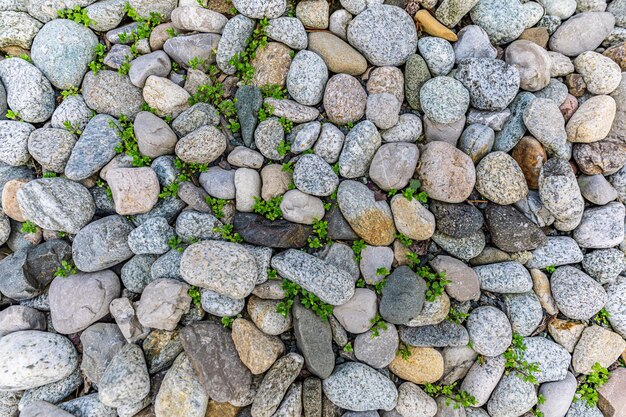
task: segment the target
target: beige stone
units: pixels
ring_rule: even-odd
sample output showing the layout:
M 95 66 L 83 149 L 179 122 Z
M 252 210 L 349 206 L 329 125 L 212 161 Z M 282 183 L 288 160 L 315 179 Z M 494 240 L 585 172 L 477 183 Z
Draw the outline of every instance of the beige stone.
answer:
M 418 384 L 434 383 L 442 377 L 444 369 L 444 363 L 443 356 L 436 349 L 428 347 L 424 348 L 409 346 L 410 355 L 406 360 L 398 353 L 389 366 L 389 370 L 402 379 Z
M 429 211 L 415 198 L 409 200 L 400 194 L 396 194 L 392 199 L 390 204 L 394 219 L 395 226 L 398 231 L 413 240 L 427 240 L 434 234 L 435 228 L 435 216 Z
M 133 215 L 146 213 L 152 209 L 157 202 L 160 191 L 159 183 L 155 172 L 150 167 L 143 167 L 139 168 L 118 168 L 110 170 L 107 175 L 107 181 L 110 186 L 117 213 L 121 215 Z
M 590 374 L 593 366 L 596 362 L 604 367 L 608 367 L 617 360 L 626 347 L 626 341 L 618 334 L 597 325 L 592 325 L 584 330 L 581 337 L 578 342 L 572 356 L 572 365 L 574 370 L 579 373 Z
M 616 102 L 611 96 L 605 95 L 601 95 L 592 97 L 582 103 L 578 109 L 569 120 L 566 126 L 567 139 L 571 142 L 580 143 L 592 143 L 604 139 L 608 134 L 611 128 L 616 112 Z
M 359 52 L 347 43 L 338 37 L 328 32 L 311 32 L 308 36 L 308 49 L 320 55 L 331 72 L 348 74 L 356 76 L 364 73 L 367 69 L 367 61 Z
M 411 319 L 407 324 L 407 326 L 424 326 L 437 324 L 446 319 L 450 310 L 450 299 L 446 293 L 444 292 L 441 296 L 437 297 L 435 301 L 431 302 L 426 300 L 422 309 L 419 315 Z
M 256 56 L 251 62 L 252 67 L 255 69 L 253 77 L 251 81 L 253 85 L 260 87 L 267 85 L 279 85 L 281 88 L 285 86 L 287 74 L 292 61 L 291 54 L 291 49 L 281 43 L 275 42 L 269 42 L 265 47 L 257 49 Z
M 158 116 L 162 117 L 167 116 L 176 117 L 189 107 L 189 100 L 190 96 L 187 91 L 170 80 L 165 78 L 152 75 L 147 78 L 143 91 L 143 97 L 150 107 L 154 108 Z
M 458 39 L 457 35 L 441 23 L 426 10 L 422 9 L 415 14 L 414 19 L 417 23 L 418 29 L 431 35 L 445 39 L 452 42 L 456 42 Z
M 545 273 L 538 269 L 531 269 L 530 271 L 533 283 L 533 290 L 539 299 L 541 305 L 549 315 L 554 315 L 558 314 L 558 308 L 554 299 L 551 294 L 550 283 Z
M 6 183 L 2 191 L 2 208 L 5 214 L 12 219 L 22 223 L 27 220 L 24 216 L 23 212 L 16 197 L 17 192 L 26 184 L 30 181 L 27 179 L 12 179 Z
M 272 198 L 283 194 L 287 192 L 292 181 L 292 173 L 288 171 L 283 171 L 281 164 L 271 164 L 265 166 L 261 171 L 261 178 L 262 182 L 261 197 L 266 201 Z
M 284 352 L 284 346 L 282 342 L 278 337 L 267 335 L 261 331 L 251 322 L 242 318 L 238 318 L 233 322 L 232 331 L 232 336 L 235 347 L 241 360 L 248 369 L 255 375 L 261 374 L 268 370 L 274 363 Z
M 598 389 L 599 399 L 598 406 L 606 417 L 622 417 L 626 416 L 626 387 L 626 368 L 620 367 L 611 372 L 610 378 L 607 383 Z
M 328 28 L 329 20 L 329 3 L 325 0 L 304 0 L 298 2 L 296 8 L 296 16 L 306 28 L 315 29 L 324 29 Z
M 204 417 L 236 417 L 240 411 L 240 407 L 233 406 L 229 403 L 220 403 L 210 400 L 208 406 L 207 411 Z
M 480 296 L 480 289 L 478 277 L 472 268 L 468 267 L 465 263 L 453 257 L 440 255 L 429 262 L 434 271 L 438 273 L 442 272 L 446 274 L 446 279 L 450 281 L 445 287 L 447 293 L 453 298 L 462 302 L 472 300 L 477 300 Z
M 278 335 L 290 329 L 292 325 L 292 316 L 289 312 L 286 317 L 276 311 L 277 305 L 280 301 L 278 300 L 267 300 L 259 298 L 255 296 L 251 296 L 248 300 L 247 311 L 251 319 L 255 324 L 263 333 L 271 335 Z
M 585 328 L 584 324 L 571 321 L 554 318 L 548 325 L 547 329 L 549 333 L 556 342 L 565 348 L 568 352 L 572 353 Z

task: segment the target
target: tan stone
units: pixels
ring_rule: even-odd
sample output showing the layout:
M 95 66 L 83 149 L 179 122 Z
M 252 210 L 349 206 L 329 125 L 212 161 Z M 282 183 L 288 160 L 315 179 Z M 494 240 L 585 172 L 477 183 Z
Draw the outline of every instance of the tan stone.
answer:
M 260 173 L 262 181 L 261 197 L 266 201 L 272 198 L 283 194 L 287 192 L 292 181 L 292 173 L 288 171 L 283 171 L 281 164 L 271 164 L 265 166 Z
M 274 85 L 285 86 L 287 74 L 292 60 L 291 53 L 291 49 L 281 43 L 275 42 L 269 42 L 265 47 L 256 49 L 256 57 L 250 62 L 255 71 L 252 80 L 252 84 L 259 87 L 266 85 Z
M 442 272 L 446 274 L 446 279 L 450 281 L 445 287 L 447 293 L 453 298 L 462 302 L 472 300 L 477 300 L 480 296 L 480 289 L 478 277 L 472 268 L 468 267 L 465 263 L 453 257 L 440 255 L 430 261 L 430 265 L 436 273 Z
M 358 80 L 354 77 L 347 74 L 336 74 L 328 80 L 324 94 L 323 103 L 328 119 L 333 123 L 339 125 L 343 125 L 356 122 L 362 118 L 365 113 L 367 98 L 367 94 Z
M 611 59 L 615 62 L 620 66 L 622 72 L 626 72 L 626 42 L 619 44 L 607 49 L 603 54 Z
M 162 49 L 165 43 L 170 37 L 168 30 L 170 29 L 174 30 L 174 34 L 177 36 L 183 32 L 175 27 L 171 22 L 167 22 L 156 26 L 150 33 L 149 41 L 150 49 L 154 51 Z
M 329 20 L 329 3 L 325 0 L 303 0 L 298 2 L 297 1 L 296 12 L 296 16 L 306 28 L 315 29 L 324 29 L 328 28 Z
M 190 96 L 188 92 L 178 85 L 166 78 L 150 75 L 147 79 L 143 91 L 143 98 L 150 107 L 154 108 L 157 115 L 161 117 L 167 116 L 176 117 L 190 106 L 189 101 Z
M 391 208 L 393 215 L 395 225 L 398 231 L 413 240 L 424 240 L 428 239 L 434 234 L 435 228 L 435 216 L 429 211 L 415 198 L 409 200 L 402 195 L 398 194 L 393 197 L 391 201 Z
M 415 14 L 414 19 L 417 24 L 417 29 L 427 33 L 430 35 L 442 38 L 455 43 L 458 39 L 457 35 L 441 23 L 426 10 L 422 9 Z
M 450 310 L 450 305 L 451 305 L 449 296 L 445 292 L 433 302 L 426 300 L 421 312 L 407 323 L 407 326 L 424 326 L 437 324 L 446 319 Z
M 592 325 L 584 330 L 581 337 L 578 342 L 572 356 L 572 365 L 574 370 L 579 373 L 588 374 L 592 372 L 593 365 L 597 362 L 604 367 L 608 367 L 617 360 L 626 347 L 626 341 L 618 334 L 597 325 Z
M 527 184 L 530 189 L 538 189 L 538 181 L 541 168 L 546 161 L 547 163 L 547 155 L 543 147 L 539 141 L 530 136 L 524 136 L 514 148 L 511 155 L 521 168 Z
M 14 179 L 6 182 L 2 192 L 2 208 L 5 214 L 12 219 L 22 223 L 27 220 L 24 216 L 23 212 L 16 198 L 16 194 L 23 186 L 30 181 L 27 179 Z
M 608 382 L 598 389 L 599 399 L 598 406 L 603 413 L 605 417 L 622 417 L 626 416 L 626 368 L 621 367 L 612 371 Z
M 368 94 L 379 94 L 386 93 L 393 94 L 401 104 L 404 100 L 404 75 L 398 67 L 393 66 L 375 67 L 369 74 L 366 86 Z
M 531 269 L 530 271 L 533 283 L 533 290 L 539 299 L 541 305 L 549 315 L 554 315 L 558 314 L 558 309 L 555 301 L 551 294 L 550 283 L 545 273 L 538 269 Z
M 292 316 L 290 312 L 286 317 L 276 311 L 277 305 L 280 301 L 278 300 L 267 300 L 259 298 L 255 296 L 251 296 L 248 300 L 247 311 L 251 319 L 254 323 L 263 333 L 271 335 L 278 335 L 290 329 L 292 325 Z
M 160 191 L 159 183 L 155 172 L 150 167 L 143 167 L 139 168 L 118 168 L 110 170 L 107 175 L 107 181 L 110 186 L 117 213 L 121 215 L 133 215 L 145 213 L 151 210 L 157 202 Z
M 524 30 L 518 39 L 519 40 L 527 40 L 536 44 L 541 47 L 545 49 L 548 43 L 549 39 L 549 34 L 546 27 L 535 27 Z
M 220 403 L 210 400 L 208 406 L 207 411 L 204 417 L 235 417 L 238 415 L 240 408 L 232 405 L 229 403 Z
M 444 369 L 444 363 L 443 356 L 436 349 L 428 347 L 424 348 L 409 346 L 410 355 L 406 360 L 398 353 L 389 366 L 389 370 L 402 379 L 418 384 L 434 383 L 442 377 Z
M 566 126 L 567 140 L 571 142 L 584 143 L 592 143 L 604 139 L 608 134 L 611 128 L 616 112 L 616 102 L 611 96 L 605 95 L 594 96 L 582 103 L 578 109 L 569 120 Z
M 284 352 L 284 346 L 282 342 L 278 337 L 267 335 L 261 331 L 251 322 L 242 318 L 238 318 L 233 322 L 232 331 L 232 336 L 235 347 L 241 360 L 248 369 L 255 375 L 261 374 L 268 370 L 274 363 Z
M 387 246 L 394 240 L 395 228 L 392 218 L 386 213 L 376 207 L 371 207 L 355 218 L 349 221 L 350 225 L 357 235 L 359 235 L 367 243 L 374 246 Z
M 359 52 L 347 43 L 338 37 L 328 32 L 311 32 L 308 36 L 308 49 L 320 55 L 323 60 L 330 71 L 336 73 L 344 73 L 357 76 L 364 73 L 367 69 L 367 61 Z
M 548 325 L 548 331 L 554 340 L 569 352 L 573 352 L 577 343 L 585 328 L 585 325 L 581 323 L 577 323 L 573 321 L 565 320 L 554 318 Z

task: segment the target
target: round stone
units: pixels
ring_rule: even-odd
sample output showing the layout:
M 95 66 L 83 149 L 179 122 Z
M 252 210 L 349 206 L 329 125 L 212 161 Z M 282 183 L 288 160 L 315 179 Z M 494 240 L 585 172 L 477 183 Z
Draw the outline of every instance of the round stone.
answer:
M 455 122 L 463 118 L 469 106 L 470 100 L 470 92 L 466 89 L 462 83 L 452 78 L 444 76 L 440 76 L 429 80 L 424 83 L 419 92 L 421 106 L 424 112 L 428 117 L 436 122 L 447 124 Z
M 326 83 L 328 79 L 328 70 L 324 61 L 319 55 L 311 51 L 303 50 L 296 54 L 290 66 L 286 81 L 288 92 L 294 100 L 304 105 L 316 105 L 322 100 Z
M 502 110 L 508 106 L 514 99 L 520 86 L 520 75 L 517 69 L 501 60 L 484 58 L 470 58 L 461 62 L 458 67 L 455 76 L 469 91 L 472 106 L 478 109 L 484 110 L 497 111 Z M 517 0 L 510 2 L 513 3 L 517 2 Z
M 507 317 L 503 312 L 494 307 L 488 306 L 484 306 L 472 310 L 466 324 L 472 346 L 475 351 L 480 354 L 491 357 L 502 354 L 509 346 L 512 340 L 512 333 L 511 326 Z
M 508 205 L 520 200 L 527 195 L 528 189 L 524 175 L 521 169 L 515 160 L 505 152 L 498 151 L 490 153 L 482 159 L 476 168 L 476 189 L 486 198 L 500 205 Z
M 570 318 L 576 320 L 588 320 L 604 307 L 606 300 L 606 293 L 602 286 L 596 281 L 583 272 L 573 267 L 567 266 L 558 267 L 551 277 L 551 288 L 553 296 L 561 313 Z

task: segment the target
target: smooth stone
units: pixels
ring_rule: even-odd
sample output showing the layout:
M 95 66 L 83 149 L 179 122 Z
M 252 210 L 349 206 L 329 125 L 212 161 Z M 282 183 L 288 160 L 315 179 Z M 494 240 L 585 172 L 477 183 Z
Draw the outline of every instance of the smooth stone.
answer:
M 576 228 L 580 224 L 583 214 L 584 202 L 573 171 L 570 165 L 564 160 L 557 158 L 552 158 L 542 167 L 539 178 L 539 194 L 544 205 L 556 219 L 554 226 L 559 230 L 564 231 L 570 231 Z
M 149 394 L 150 388 L 150 379 L 142 350 L 139 346 L 132 344 L 127 344 L 119 349 L 119 350 L 111 360 L 100 380 L 98 387 L 99 400 L 105 405 L 116 408 L 131 405 L 143 399 Z
M 561 53 L 567 56 L 577 56 L 586 51 L 591 51 L 598 47 L 606 37 L 610 34 L 614 27 L 615 21 L 615 17 L 611 14 L 607 12 L 589 12 L 577 14 L 560 25 L 551 37 L 549 45 L 550 50 Z
M 35 160 L 41 164 L 43 169 L 59 173 L 64 172 L 66 164 L 70 156 L 73 147 L 75 146 L 77 139 L 72 133 L 65 130 L 48 128 L 35 130 L 29 137 L 28 142 L 28 152 Z
M 226 22 L 222 30 L 222 35 L 217 46 L 216 61 L 218 67 L 227 74 L 234 74 L 237 69 L 228 62 L 236 55 L 244 52 L 246 45 L 246 41 L 253 32 L 255 25 L 254 21 L 242 14 L 235 16 Z
M 460 346 L 466 346 L 469 342 L 469 337 L 466 329 L 462 325 L 445 320 L 440 323 L 433 325 L 414 327 L 400 327 L 400 340 L 409 345 L 419 347 L 432 347 L 441 348 L 451 346 L 457 347 Z
M 324 379 L 328 378 L 331 374 L 334 368 L 335 362 L 335 358 L 332 346 L 332 337 L 330 325 L 327 320 L 324 320 L 311 310 L 306 308 L 299 302 L 294 305 L 292 313 L 293 317 L 294 334 L 298 348 L 304 358 L 306 368 L 314 375 Z
M 219 294 L 210 290 L 203 289 L 201 292 L 201 303 L 202 309 L 211 314 L 220 317 L 232 317 L 237 315 L 244 309 L 245 305 L 244 300 L 230 298 Z
M 489 36 L 482 27 L 475 25 L 467 25 L 457 32 L 458 40 L 453 46 L 455 56 L 456 65 L 468 58 L 488 58 L 492 59 L 496 58 L 497 52 L 489 40 Z
M 417 115 L 410 113 L 406 113 L 399 116 L 398 123 L 393 127 L 382 132 L 382 140 L 387 143 L 406 142 L 416 142 L 422 135 L 422 121 Z
M 377 311 L 377 297 L 375 292 L 365 288 L 357 288 L 352 298 L 345 303 L 333 309 L 333 314 L 345 330 L 354 334 L 360 334 L 368 331 L 372 326 L 371 320 L 375 318 Z
M 550 80 L 550 74 L 551 62 L 550 57 L 545 49 L 528 40 L 517 40 L 510 44 L 506 49 L 505 60 L 507 64 L 515 66 L 518 70 L 520 74 L 520 88 L 527 91 L 537 91 L 542 89 L 547 86 Z
M 130 69 L 128 73 L 130 79 L 133 84 L 138 87 L 143 88 L 148 77 L 152 75 L 160 77 L 166 77 L 171 70 L 171 63 L 166 53 L 162 51 L 156 51 L 149 54 L 143 55 L 132 60 L 130 65 Z
M 24 122 L 33 123 L 42 123 L 49 119 L 52 115 L 55 107 L 54 92 L 50 83 L 43 73 L 36 67 L 32 64 L 20 58 L 3 59 L 0 63 L 0 78 L 6 90 L 6 102 L 9 108 L 19 115 Z
M 526 347 L 524 354 L 524 358 L 530 363 L 537 363 L 539 367 L 539 372 L 535 375 L 539 384 L 547 382 L 560 381 L 566 378 L 571 360 L 571 355 L 562 347 L 558 344 L 551 341 L 546 338 L 537 336 L 535 337 L 528 337 L 524 338 L 524 344 Z
M 222 225 L 216 217 L 209 213 L 200 212 L 193 210 L 185 210 L 180 214 L 176 220 L 176 233 L 185 243 L 192 243 L 196 240 L 218 239 L 222 236 L 213 229 Z
M 214 33 L 222 33 L 224 27 L 228 20 L 225 16 L 215 11 L 201 7 L 193 6 L 186 6 L 178 5 L 180 6 L 171 11 L 171 20 L 174 27 L 181 30 Z
M 316 219 L 320 219 L 324 217 L 325 211 L 322 200 L 318 198 L 302 192 L 298 190 L 290 190 L 283 196 L 280 207 L 283 216 L 287 221 L 302 224 L 312 225 Z
M 373 123 L 380 129 L 388 129 L 394 127 L 398 122 L 401 103 L 393 94 L 389 93 L 374 94 L 370 93 L 367 100 L 366 111 L 366 118 Z
M 277 337 L 267 335 L 262 332 L 252 323 L 244 319 L 237 319 L 233 322 L 232 331 L 232 338 L 240 358 L 244 364 L 255 375 L 265 373 L 284 351 L 284 345 Z
M 290 66 L 286 81 L 287 88 L 290 95 L 294 100 L 301 104 L 311 106 L 316 105 L 322 100 L 326 83 L 328 79 L 328 69 L 323 59 L 317 54 L 311 51 L 303 50 L 296 54 Z
M 605 288 L 607 293 L 607 302 L 604 308 L 610 315 L 609 318 L 609 322 L 614 330 L 623 337 L 626 332 L 626 315 L 624 309 L 624 295 L 623 291 L 626 285 L 626 282 L 621 276 Z
M 387 329 L 378 329 L 378 335 L 374 336 L 372 330 L 358 335 L 354 341 L 354 353 L 357 359 L 375 368 L 380 369 L 389 365 L 395 357 L 399 342 L 398 333 L 395 326 L 390 323 L 386 323 Z
M 210 104 L 201 102 L 195 104 L 183 112 L 172 122 L 171 126 L 175 133 L 180 137 L 186 136 L 204 126 L 211 125 L 217 126 L 220 121 L 220 117 L 216 109 Z
M 284 316 L 276 311 L 279 300 L 266 300 L 253 296 L 248 299 L 247 311 L 251 319 L 260 330 L 269 335 L 279 335 L 289 330 L 292 325 L 292 317 L 291 312 Z
M 499 293 L 515 294 L 524 293 L 532 290 L 532 280 L 530 274 L 522 264 L 512 261 L 479 266 L 475 267 L 474 270 L 478 277 L 480 284 L 482 290 Z
M 69 412 L 74 415 L 79 413 L 82 415 L 90 415 L 106 417 L 116 417 L 117 412 L 115 408 L 109 407 L 101 403 L 98 398 L 98 394 L 90 394 L 59 404 L 59 408 Z
M 289 186 L 292 182 L 292 173 L 287 171 L 283 171 L 281 165 L 275 164 L 267 165 L 261 170 L 261 180 L 262 184 L 261 193 L 261 198 L 266 201 L 268 201 L 273 198 L 283 195 L 289 190 Z
M 542 384 L 539 389 L 539 395 L 543 396 L 546 401 L 542 404 L 538 404 L 537 409 L 547 417 L 564 417 L 566 414 L 573 400 L 577 386 L 577 382 L 575 376 L 568 372 L 564 380 L 546 383 Z
M 492 393 L 505 371 L 505 358 L 501 355 L 493 357 L 485 357 L 483 363 L 476 361 L 469 370 L 459 388 L 474 397 L 476 402 L 473 406 L 480 407 L 487 403 Z
M 278 409 L 289 388 L 300 372 L 304 364 L 304 358 L 296 353 L 289 353 L 278 360 L 270 369 L 266 374 L 258 388 L 252 404 L 251 415 L 257 417 L 268 417 L 273 416 Z
M 418 49 L 420 53 L 425 60 L 432 75 L 436 76 L 448 74 L 454 65 L 455 61 L 455 55 L 451 44 L 444 39 L 433 36 L 428 37 L 419 38 L 418 45 Z
M 436 273 L 444 273 L 446 277 L 450 282 L 445 286 L 446 293 L 456 300 L 461 302 L 478 299 L 480 295 L 480 290 L 478 277 L 476 273 L 464 263 L 450 256 L 439 255 L 428 263 Z
M 200 382 L 195 375 L 189 360 L 186 354 L 182 353 L 176 358 L 171 368 L 167 372 L 159 388 L 154 405 L 155 415 L 162 415 L 198 417 L 202 417 L 205 415 L 209 400 L 208 396 Z
M 216 56 L 215 52 L 219 45 L 221 36 L 213 33 L 198 33 L 196 34 L 175 36 L 166 40 L 163 46 L 163 50 L 167 53 L 170 58 L 175 61 L 184 68 L 188 68 L 190 60 L 197 58 L 204 61 L 204 65 L 209 65 L 216 62 Z
M 260 19 L 264 18 L 272 19 L 281 16 L 285 11 L 287 4 L 286 0 L 278 0 L 262 1 L 256 0 L 252 1 L 244 0 L 233 0 L 233 5 L 240 13 L 252 19 Z
M 281 219 L 273 221 L 268 220 L 262 216 L 250 213 L 237 213 L 234 218 L 234 231 L 240 234 L 246 243 L 277 248 L 304 247 L 307 243 L 307 238 L 311 234 L 312 230 L 311 226 L 294 223 Z
M 0 161 L 13 166 L 20 166 L 26 164 L 30 159 L 28 147 L 28 143 L 30 135 L 37 130 L 33 125 L 19 121 L 4 120 L 0 122 L 0 136 L 2 139 L 2 144 L 0 147 Z
M 401 355 L 397 353 L 395 358 L 389 366 L 389 370 L 394 374 L 400 378 L 413 383 L 422 385 L 436 382 L 442 377 L 444 369 L 444 362 L 442 354 L 436 349 L 428 347 L 424 348 L 407 346 L 410 354 L 407 360 L 403 359 Z
M 108 171 L 107 180 L 111 190 L 117 213 L 121 215 L 135 215 L 149 212 L 156 204 L 158 200 L 160 189 L 156 173 L 150 167 L 144 167 L 140 168 L 118 168 Z
M 489 204 L 485 211 L 486 224 L 491 234 L 493 244 L 497 247 L 507 252 L 519 252 L 529 250 L 533 250 L 547 243 L 547 239 L 541 230 L 521 213 L 512 207 L 493 204 Z
M 411 108 L 417 110 L 421 110 L 420 97 L 420 91 L 424 83 L 431 78 L 431 76 L 425 61 L 419 54 L 411 54 L 408 58 L 405 67 L 404 78 L 406 99 Z
M 337 175 L 333 171 L 330 165 L 317 155 L 313 154 L 309 155 L 303 155 L 297 162 L 294 168 L 293 177 L 293 181 L 296 187 L 302 192 L 316 196 L 328 196 L 334 192 L 339 182 Z
M 572 368 L 577 373 L 581 373 L 588 375 L 593 372 L 592 368 L 595 363 L 599 363 L 602 367 L 607 367 L 611 364 L 616 361 L 626 346 L 626 343 L 620 335 L 597 325 L 592 325 L 584 329 L 584 330 L 574 350 L 572 357 Z
M 215 127 L 207 125 L 203 126 L 181 138 L 177 143 L 175 148 L 176 154 L 179 158 L 188 163 L 201 164 L 209 164 L 221 156 L 227 148 L 227 140 L 223 133 Z
M 361 258 L 359 262 L 360 273 L 367 284 L 374 284 L 384 279 L 384 276 L 377 273 L 380 267 L 390 271 L 394 258 L 393 252 L 389 247 L 383 246 L 374 246 L 366 245 L 361 251 Z
M 318 138 L 313 149 L 315 154 L 319 156 L 330 164 L 334 164 L 338 159 L 344 144 L 345 136 L 338 127 L 331 123 L 323 124 Z
M 30 307 L 16 305 L 10 306 L 0 312 L 0 333 L 1 337 L 5 336 L 8 334 L 23 330 L 41 330 L 45 331 L 47 327 L 46 319 L 42 312 Z
M 552 275 L 550 280 L 551 284 L 551 290 L 554 298 L 561 313 L 572 319 L 579 320 L 586 320 L 592 317 L 603 308 L 606 301 L 607 296 L 605 291 L 599 283 L 580 270 L 570 266 L 560 266 Z
M 452 237 L 458 238 L 467 237 L 474 234 L 480 230 L 483 225 L 483 215 L 477 207 L 469 204 L 453 204 L 434 200 L 430 202 L 429 210 L 434 214 L 438 231 Z
M 449 236 L 437 231 L 433 234 L 432 239 L 435 243 L 450 254 L 463 260 L 467 261 L 479 255 L 483 250 L 485 246 L 485 236 L 483 232 L 479 230 L 478 232 L 459 238 Z
M 625 209 L 622 203 L 613 202 L 603 206 L 585 210 L 580 223 L 574 231 L 572 235 L 580 247 L 589 248 L 598 248 L 600 249 L 609 248 L 619 244 L 624 240 L 624 229 L 623 225 L 625 214 Z
M 82 91 L 84 100 L 88 107 L 98 113 L 105 113 L 117 118 L 124 114 L 131 119 L 139 112 L 144 101 L 141 89 L 132 84 L 129 77 L 110 70 L 100 70 L 97 75 L 90 71 L 85 75 L 82 86 Z
M 609 94 L 615 90 L 619 85 L 621 80 L 621 69 L 619 65 L 609 58 L 605 56 L 592 51 L 587 51 L 579 55 L 574 61 L 574 65 L 577 72 L 582 76 L 585 83 L 587 91 L 595 95 L 605 94 Z
M 494 307 L 488 306 L 484 306 L 472 310 L 468 318 L 466 325 L 472 347 L 477 353 L 491 357 L 500 355 L 508 348 L 511 343 L 512 337 L 512 330 L 508 319 L 503 312 Z
M 487 409 L 491 417 L 504 417 L 516 415 L 521 415 L 530 410 L 537 402 L 537 397 L 535 387 L 532 383 L 526 381 L 514 373 L 508 375 L 504 375 L 496 387 L 487 405 Z
M 483 158 L 476 168 L 476 188 L 483 196 L 497 204 L 504 205 L 511 204 L 525 197 L 528 191 L 525 179 L 520 167 L 514 159 L 504 152 L 492 152 Z
M 386 191 L 393 189 L 399 190 L 408 185 L 417 165 L 419 154 L 417 145 L 402 143 L 396 143 L 384 144 L 377 150 L 372 160 L 369 171 L 369 175 L 373 182 Z
M 440 76 L 425 81 L 419 92 L 421 107 L 427 117 L 438 123 L 449 124 L 460 120 L 465 114 L 468 108 L 470 102 L 471 94 L 461 82 L 450 77 L 444 76 Z
M 492 150 L 494 144 L 495 136 L 493 129 L 482 124 L 470 124 L 463 132 L 459 140 L 458 148 L 467 154 L 471 158 L 474 163 L 477 163 Z
M 381 144 L 381 137 L 375 125 L 369 121 L 363 121 L 350 130 L 346 136 L 343 149 L 339 157 L 339 172 L 342 177 L 349 178 L 356 178 L 365 175 L 368 171 L 368 166 L 370 166 L 377 150 Z
M 252 145 L 254 137 L 254 131 L 257 125 L 257 116 L 263 102 L 261 91 L 257 88 L 253 86 L 243 86 L 237 90 L 235 97 L 235 106 L 237 110 L 237 115 L 239 122 L 241 125 L 241 133 L 245 145 L 249 147 Z M 258 156 L 262 158 L 259 154 Z
M 190 96 L 188 92 L 170 80 L 156 75 L 151 75 L 147 77 L 143 90 L 143 98 L 151 107 L 155 109 L 155 114 L 161 117 L 169 116 L 174 118 L 178 116 L 184 111 L 188 109 Z
M 306 49 L 308 44 L 307 34 L 304 26 L 298 18 L 290 17 L 280 17 L 269 21 L 269 24 L 265 30 L 268 36 L 273 39 L 286 45 L 291 48 L 298 50 Z M 312 50 L 317 53 L 314 49 L 308 48 Z
M 582 263 L 583 268 L 586 273 L 602 284 L 613 283 L 624 269 L 624 253 L 617 249 L 605 249 L 603 250 L 598 250 L 585 254 Z
M 524 123 L 523 117 L 526 109 L 535 98 L 533 94 L 529 92 L 521 92 L 514 99 L 510 106 L 511 115 L 502 127 L 501 131 L 497 132 L 495 137 L 494 150 L 507 152 L 514 148 L 516 144 L 520 141 L 526 132 L 526 127 Z
M 102 270 L 115 265 L 134 256 L 127 243 L 128 236 L 133 229 L 132 224 L 124 217 L 117 215 L 112 215 L 93 222 L 80 230 L 76 235 L 73 241 L 72 247 L 73 259 L 79 270 L 86 272 L 93 272 Z
M 543 269 L 550 265 L 558 266 L 563 265 L 579 263 L 583 260 L 583 254 L 580 249 L 575 240 L 566 236 L 552 236 L 547 238 L 547 243 L 532 252 L 532 259 L 525 265 L 529 268 Z
M 349 123 L 354 123 L 361 119 L 365 113 L 367 98 L 367 94 L 359 82 L 356 78 L 347 74 L 336 74 L 329 79 L 324 92 L 323 105 L 330 122 L 339 125 L 345 125 Z M 274 114 L 278 116 L 275 110 Z
M 525 28 L 525 17 L 521 2 L 517 1 L 493 0 L 479 0 L 477 4 L 471 9 L 470 14 L 473 22 L 484 29 L 488 34 L 491 41 L 498 45 L 510 42 L 518 38 Z
M 626 406 L 622 397 L 621 394 L 624 388 L 626 375 L 623 369 L 617 368 L 611 374 L 607 383 L 598 389 L 599 399 L 598 406 L 606 415 L 616 417 L 623 412 Z
M 547 160 L 547 155 L 541 143 L 531 136 L 524 136 L 513 149 L 513 151 L 511 155 L 521 168 L 527 183 L 529 189 L 536 189 L 539 187 L 538 182 L 541 168 Z
M 312 32 L 308 34 L 308 49 L 317 54 L 323 59 L 329 71 L 337 74 L 343 73 L 355 76 L 359 75 L 365 72 L 367 68 L 367 62 L 361 54 L 347 43 L 333 34 L 325 32 Z
M 420 202 L 415 199 L 408 200 L 403 195 L 395 195 L 391 201 L 391 208 L 397 230 L 408 238 L 420 241 L 429 239 L 435 232 L 435 216 L 423 206 Z
M 394 324 L 405 324 L 418 315 L 422 310 L 425 300 L 426 284 L 424 280 L 420 278 L 406 266 L 400 266 L 393 271 L 387 278 L 387 282 L 383 288 L 379 309 L 381 316 L 387 321 Z

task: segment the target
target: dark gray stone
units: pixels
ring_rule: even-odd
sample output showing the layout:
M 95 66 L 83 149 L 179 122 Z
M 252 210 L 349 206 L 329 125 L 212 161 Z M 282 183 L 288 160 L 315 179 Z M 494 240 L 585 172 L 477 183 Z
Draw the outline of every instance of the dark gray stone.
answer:
M 412 270 L 405 266 L 400 266 L 394 270 L 392 274 L 388 276 L 386 284 L 383 288 L 379 309 L 381 315 L 385 320 L 395 324 L 406 324 L 420 313 L 423 307 L 425 299 L 426 283 L 422 278 L 417 276 Z
M 547 239 L 542 230 L 521 213 L 511 206 L 503 206 L 490 203 L 485 210 L 485 216 L 486 224 L 490 231 L 493 244 L 500 249 L 509 252 L 517 252 L 529 250 L 533 250 L 547 243 Z
M 293 317 L 294 333 L 298 348 L 304 357 L 306 366 L 309 371 L 320 378 L 325 379 L 329 377 L 334 369 L 335 359 L 332 344 L 332 338 L 331 327 L 327 320 L 324 320 L 311 310 L 304 307 L 300 302 L 295 302 L 293 308 Z
M 150 390 L 150 380 L 143 353 L 140 347 L 134 344 L 126 344 L 113 356 L 102 377 L 98 386 L 99 398 L 102 403 L 111 407 L 116 407 L 129 406 L 138 402 L 147 396 Z
M 220 116 L 216 109 L 211 105 L 207 103 L 197 103 L 192 106 L 180 114 L 172 123 L 172 128 L 179 137 L 185 136 L 203 126 L 211 125 L 215 126 L 220 123 Z
M 241 128 L 241 133 L 244 143 L 248 147 L 252 147 L 254 140 L 254 131 L 256 127 L 258 113 L 263 103 L 263 98 L 260 90 L 258 87 L 245 85 L 238 89 L 235 96 L 236 101 L 235 105 L 237 110 L 237 114 Z
M 457 204 L 448 203 L 432 200 L 429 206 L 430 211 L 434 214 L 436 222 L 437 228 L 440 232 L 452 237 L 460 238 L 469 236 L 480 230 L 483 224 L 483 216 L 479 209 L 473 205 L 461 203 Z
M 437 347 L 460 346 L 466 346 L 469 341 L 469 336 L 466 329 L 463 325 L 445 320 L 437 324 L 425 326 L 413 327 L 401 326 L 399 334 L 400 340 L 408 345 L 420 347 Z
M 126 344 L 125 340 L 117 325 L 109 323 L 96 323 L 84 330 L 80 335 L 80 339 L 83 349 L 83 355 L 80 368 L 84 375 L 91 381 L 97 385 L 110 361 L 120 348 Z

